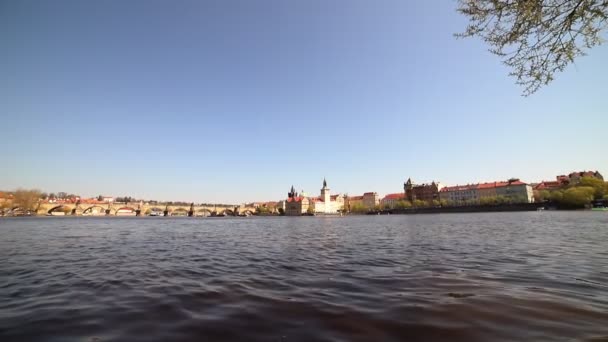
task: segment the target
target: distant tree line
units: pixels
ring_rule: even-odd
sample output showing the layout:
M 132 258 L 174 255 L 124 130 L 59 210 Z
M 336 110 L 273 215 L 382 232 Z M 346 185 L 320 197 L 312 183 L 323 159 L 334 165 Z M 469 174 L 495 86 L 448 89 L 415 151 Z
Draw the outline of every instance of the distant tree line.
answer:
M 12 202 L 4 201 L 0 204 L 0 208 L 3 212 L 17 207 L 25 211 L 32 211 L 37 209 L 42 194 L 39 190 L 35 189 L 21 189 L 21 188 L 11 192 L 6 192 L 7 195 L 12 195 Z
M 545 190 L 535 191 L 535 199 L 539 202 L 544 202 L 553 203 L 561 206 L 575 208 L 582 208 L 589 205 L 595 200 L 608 200 L 608 183 L 600 179 L 592 177 L 582 177 L 581 180 L 577 184 L 566 186 L 560 189 L 552 190 Z
M 438 199 L 427 201 L 417 199 L 413 201 L 402 199 L 392 205 L 387 203 L 382 205 L 377 205 L 372 208 L 370 208 L 359 202 L 353 203 L 348 208 L 351 213 L 366 213 L 372 211 L 376 211 L 396 209 L 408 209 L 419 208 L 442 207 L 463 206 L 478 205 L 497 205 L 527 203 L 527 198 L 520 196 L 492 196 L 490 197 L 484 197 L 478 200 L 452 201 L 444 199 Z

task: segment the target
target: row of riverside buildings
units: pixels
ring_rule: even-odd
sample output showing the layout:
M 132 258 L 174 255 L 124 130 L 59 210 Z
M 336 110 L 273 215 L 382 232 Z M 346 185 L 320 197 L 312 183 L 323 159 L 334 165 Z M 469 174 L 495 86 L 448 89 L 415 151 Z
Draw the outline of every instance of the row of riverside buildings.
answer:
M 403 200 L 411 202 L 420 201 L 431 203 L 434 201 L 438 201 L 452 205 L 461 205 L 476 204 L 482 202 L 484 198 L 491 198 L 502 197 L 515 201 L 525 203 L 533 202 L 533 191 L 532 186 L 521 181 L 518 179 L 514 178 L 507 181 L 500 181 L 484 183 L 450 186 L 445 186 L 440 183 L 434 181 L 429 184 L 414 184 L 410 178 L 404 184 L 404 191 L 401 193 L 390 194 L 384 197 L 379 203 L 383 207 L 394 208 L 398 202 Z
M 397 207 L 400 202 L 407 201 L 414 203 L 421 201 L 431 204 L 438 202 L 442 205 L 471 205 L 482 204 L 487 199 L 501 198 L 513 203 L 534 203 L 534 191 L 556 189 L 564 186 L 577 184 L 584 177 L 593 177 L 603 180 L 603 176 L 597 171 L 581 171 L 557 176 L 555 181 L 545 181 L 533 184 L 526 183 L 517 178 L 501 181 L 451 186 L 445 186 L 437 182 L 421 184 L 414 184 L 410 178 L 403 185 L 403 192 L 389 194 L 381 199 L 376 192 L 367 192 L 359 196 L 351 196 L 339 194 L 331 195 L 325 178 L 319 196 L 314 197 L 308 196 L 303 192 L 297 193 L 293 186 L 288 194 L 287 199 L 278 203 L 278 208 L 282 208 L 286 215 L 297 216 L 304 214 L 337 214 L 343 212 L 349 212 L 356 207 L 371 210 L 378 207 L 391 209 Z

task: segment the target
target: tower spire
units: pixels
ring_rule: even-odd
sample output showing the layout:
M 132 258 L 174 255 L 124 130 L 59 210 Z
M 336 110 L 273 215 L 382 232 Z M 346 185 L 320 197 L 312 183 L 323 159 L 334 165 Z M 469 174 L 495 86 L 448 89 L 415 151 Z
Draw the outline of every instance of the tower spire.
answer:
M 323 187 L 327 187 L 327 183 L 325 177 L 324 178 L 323 183 Z

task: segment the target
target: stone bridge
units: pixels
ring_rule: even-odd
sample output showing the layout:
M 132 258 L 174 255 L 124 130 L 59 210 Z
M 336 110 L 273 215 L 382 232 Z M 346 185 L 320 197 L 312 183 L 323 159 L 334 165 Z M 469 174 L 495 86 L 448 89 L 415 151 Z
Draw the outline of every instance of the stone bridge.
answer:
M 65 203 L 61 204 L 55 203 L 41 203 L 36 210 L 36 215 L 49 215 L 58 216 L 71 215 L 94 216 L 189 216 L 193 217 L 222 216 L 246 216 L 253 215 L 256 211 L 254 207 L 240 206 L 231 206 L 179 205 L 156 204 L 142 203 L 97 203 L 93 204 L 89 203 Z

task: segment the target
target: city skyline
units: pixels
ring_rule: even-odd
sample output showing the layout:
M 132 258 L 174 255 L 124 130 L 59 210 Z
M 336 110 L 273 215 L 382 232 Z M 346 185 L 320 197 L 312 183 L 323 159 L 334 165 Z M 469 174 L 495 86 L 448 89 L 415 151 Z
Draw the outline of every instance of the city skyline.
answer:
M 420 183 L 435 181 L 451 185 L 519 178 L 529 183 L 552 179 L 557 174 L 580 170 L 608 170 L 604 148 L 597 143 L 608 125 L 604 92 L 608 46 L 597 47 L 557 76 L 555 81 L 530 97 L 520 97 L 521 90 L 483 43 L 475 39 L 455 40 L 453 33 L 464 31 L 467 21 L 455 12 L 456 4 L 343 1 L 328 3 L 317 1 L 283 3 L 278 1 L 225 3 L 182 2 L 173 5 L 162 1 L 85 3 L 58 1 L 51 3 L 7 2 L 0 13 L 1 56 L 0 71 L 0 131 L 2 135 L 0 189 L 37 188 L 48 192 L 67 191 L 89 197 L 103 195 L 216 203 L 252 202 L 281 199 L 292 184 L 299 190 L 317 194 L 324 176 L 333 192 L 360 194 L 371 190 L 384 194 L 397 192 L 408 176 Z
M 268 198 L 247 201 L 237 200 L 230 202 L 208 202 L 197 199 L 164 198 L 152 197 L 138 197 L 127 193 L 115 194 L 100 193 L 96 195 L 83 194 L 64 191 L 48 191 L 35 187 L 31 189 L 39 190 L 43 193 L 48 195 L 52 194 L 57 195 L 62 193 L 67 195 L 64 199 L 69 198 L 73 195 L 77 196 L 83 199 L 94 199 L 100 197 L 117 199 L 126 196 L 131 197 L 135 201 L 177 202 L 182 203 L 211 204 L 238 204 L 267 203 L 285 200 L 288 196 L 284 193 L 274 198 L 266 199 Z M 449 184 L 437 180 L 429 181 L 422 181 L 420 182 L 409 177 L 401 183 L 402 187 L 407 181 L 411 181 L 415 185 L 429 185 L 432 183 L 436 183 L 442 187 L 454 187 L 496 183 L 497 182 L 506 182 L 510 180 L 520 180 L 529 185 L 533 185 L 545 182 L 554 182 L 556 178 L 561 178 L 571 174 L 587 172 L 599 172 L 599 174 L 603 174 L 600 170 L 594 169 L 586 170 L 574 170 L 570 172 L 556 174 L 552 177 L 545 178 L 541 180 L 533 181 L 522 180 L 520 177 L 510 177 L 507 179 L 465 182 L 467 183 Z M 332 194 L 353 197 L 361 196 L 365 193 L 373 193 L 378 195 L 382 198 L 388 196 L 404 192 L 403 188 L 396 190 L 383 192 L 370 189 L 357 193 L 352 193 L 347 191 L 333 190 L 330 182 L 323 178 L 322 185 L 316 190 L 307 190 L 303 188 L 298 188 L 295 183 L 291 185 L 291 191 L 295 191 L 299 196 L 312 197 L 316 197 L 317 191 L 322 191 L 326 187 L 330 190 L 332 190 Z M 5 191 L 13 191 L 19 189 L 26 189 L 23 187 L 19 187 L 14 189 L 0 189 L 0 192 Z

